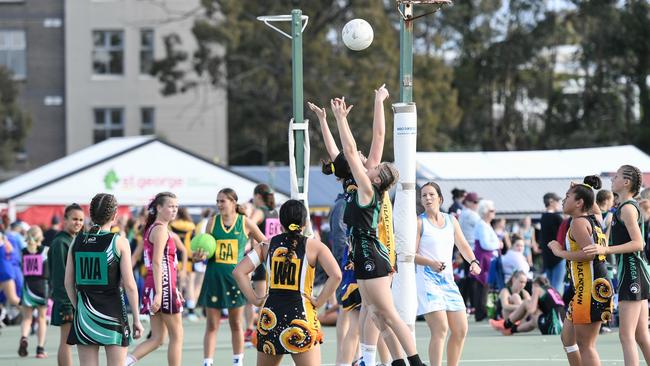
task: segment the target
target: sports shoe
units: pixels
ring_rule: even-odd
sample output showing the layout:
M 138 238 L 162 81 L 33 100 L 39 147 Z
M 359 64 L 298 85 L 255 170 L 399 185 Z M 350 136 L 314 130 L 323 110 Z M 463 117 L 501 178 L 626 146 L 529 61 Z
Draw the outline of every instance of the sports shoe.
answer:
M 40 359 L 44 359 L 48 357 L 46 351 L 45 353 L 44 347 L 38 346 L 37 345 L 36 352 L 36 358 Z
M 199 321 L 199 318 L 197 314 L 193 313 L 189 313 L 187 316 L 187 320 L 194 323 Z
M 503 335 L 508 336 L 512 335 L 512 330 L 509 328 L 505 328 L 503 319 L 499 320 L 496 320 L 490 319 L 489 322 L 492 327 L 496 330 L 501 332 Z
M 253 330 L 251 329 L 246 329 L 245 333 L 244 334 L 244 338 L 245 346 L 247 347 L 251 347 L 253 346 L 252 342 Z
M 18 355 L 21 357 L 26 357 L 28 354 L 28 341 L 26 337 L 21 337 L 19 344 Z
M 505 329 L 504 322 L 504 320 L 502 319 L 498 320 L 490 319 L 489 322 L 490 326 L 492 326 L 492 328 L 498 331 L 501 331 Z

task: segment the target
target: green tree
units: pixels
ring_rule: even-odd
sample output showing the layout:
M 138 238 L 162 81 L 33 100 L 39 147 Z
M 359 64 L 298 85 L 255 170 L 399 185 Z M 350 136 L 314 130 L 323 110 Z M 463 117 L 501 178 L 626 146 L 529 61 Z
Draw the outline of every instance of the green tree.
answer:
M 287 144 L 288 124 L 292 113 L 291 82 L 291 42 L 255 19 L 257 15 L 289 14 L 294 7 L 292 1 L 236 0 L 204 1 L 205 14 L 196 20 L 193 29 L 199 48 L 191 57 L 178 50 L 178 38 L 171 35 L 166 39 L 167 57 L 157 63 L 155 72 L 163 83 L 163 92 L 167 94 L 182 92 L 198 84 L 180 66 L 189 57 L 196 73 L 208 77 L 213 85 L 227 88 L 228 94 L 229 152 L 231 164 L 263 164 L 269 161 L 287 161 Z M 302 1 L 299 6 L 310 19 L 303 38 L 304 70 L 304 99 L 327 106 L 333 96 L 343 96 L 355 106 L 350 116 L 350 123 L 361 149 L 367 151 L 370 146 L 374 90 L 384 82 L 391 93 L 390 103 L 399 100 L 399 21 L 393 2 L 381 2 L 370 0 L 349 1 L 329 0 Z M 422 54 L 415 58 L 415 95 L 418 108 L 420 132 L 418 142 L 426 148 L 448 148 L 451 144 L 450 129 L 458 123 L 461 114 L 458 108 L 452 84 L 453 71 L 435 56 Z M 349 51 L 341 42 L 340 31 L 345 23 L 352 18 L 365 18 L 372 24 L 376 37 L 370 48 L 360 52 Z M 317 123 L 311 123 L 312 163 L 325 154 Z M 391 112 L 387 109 L 387 136 L 385 158 L 391 159 L 392 133 Z M 315 117 L 307 112 L 305 116 L 315 122 Z M 288 23 L 275 23 L 288 30 Z M 334 121 L 330 114 L 330 126 L 335 130 Z
M 0 167 L 5 168 L 10 168 L 15 161 L 15 157 L 16 153 L 22 150 L 25 139 L 31 126 L 31 119 L 27 113 L 21 110 L 17 103 L 18 89 L 16 82 L 12 78 L 12 74 L 4 67 L 0 65 Z

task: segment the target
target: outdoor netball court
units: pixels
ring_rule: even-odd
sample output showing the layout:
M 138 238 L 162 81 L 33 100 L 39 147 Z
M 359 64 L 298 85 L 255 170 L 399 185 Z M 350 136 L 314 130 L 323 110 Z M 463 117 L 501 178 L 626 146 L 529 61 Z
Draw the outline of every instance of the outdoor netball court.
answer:
M 461 364 L 466 365 L 566 365 L 566 359 L 558 336 L 543 336 L 537 333 L 504 337 L 492 330 L 486 322 L 476 323 L 470 322 L 470 327 Z M 48 330 L 46 349 L 50 357 L 44 360 L 34 359 L 35 345 L 35 337 L 30 337 L 29 357 L 20 359 L 17 354 L 19 335 L 19 327 L 13 326 L 1 330 L 0 341 L 0 365 L 6 366 L 15 365 L 25 366 L 38 365 L 55 365 L 58 336 L 58 328 L 53 327 Z M 203 322 L 193 323 L 185 322 L 185 334 L 183 364 L 200 366 L 203 360 L 202 345 L 204 326 Z M 623 356 L 618 339 L 618 332 L 599 336 L 598 350 L 604 365 L 623 365 Z M 215 358 L 215 365 L 231 366 L 231 350 L 228 324 L 222 322 L 219 334 Z M 323 365 L 335 365 L 335 327 L 325 327 L 325 341 L 322 347 Z M 429 332 L 424 322 L 418 322 L 416 326 L 417 345 L 423 360 L 428 363 L 427 349 Z M 159 366 L 166 365 L 166 348 L 163 346 L 136 365 L 146 365 Z M 244 365 L 255 365 L 256 350 L 248 347 L 245 352 Z M 281 365 L 292 365 L 290 358 L 286 357 Z M 100 365 L 106 365 L 103 352 L 100 358 Z M 75 365 L 79 365 L 77 356 L 74 352 Z M 148 329 L 148 323 L 144 327 Z

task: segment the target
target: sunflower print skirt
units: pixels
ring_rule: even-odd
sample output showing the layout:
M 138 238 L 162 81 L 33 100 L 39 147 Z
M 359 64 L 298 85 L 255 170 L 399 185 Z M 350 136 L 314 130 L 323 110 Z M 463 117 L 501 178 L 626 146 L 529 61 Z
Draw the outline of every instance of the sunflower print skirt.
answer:
M 308 351 L 323 341 L 323 337 L 320 324 L 310 303 L 306 306 L 309 307 L 305 312 L 302 301 L 294 302 L 286 302 L 279 306 L 268 306 L 268 300 L 267 303 L 260 312 L 257 328 L 257 350 L 266 354 L 273 355 L 291 354 L 300 353 Z

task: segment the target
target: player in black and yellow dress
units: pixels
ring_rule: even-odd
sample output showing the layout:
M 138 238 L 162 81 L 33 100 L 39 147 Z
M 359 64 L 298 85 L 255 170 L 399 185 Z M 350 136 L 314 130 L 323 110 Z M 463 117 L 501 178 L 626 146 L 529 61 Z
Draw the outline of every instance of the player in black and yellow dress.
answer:
M 138 309 L 138 293 L 131 267 L 131 253 L 128 241 L 118 234 L 109 232 L 117 214 L 117 202 L 113 195 L 101 193 L 95 196 L 90 203 L 90 215 L 94 224 L 90 231 L 78 235 L 71 246 L 68 254 L 65 277 L 66 291 L 75 308 L 73 324 L 68 337 L 68 344 L 77 346 L 81 365 L 99 365 L 98 354 L 99 346 L 105 346 L 108 365 L 125 365 L 127 349 L 132 337 L 136 339 L 140 337 L 143 328 L 139 320 L 138 311 L 133 311 L 133 334 L 129 326 L 124 299 L 123 288 L 133 309 Z
M 644 239 L 643 226 L 644 220 L 637 202 L 633 198 L 638 195 L 642 184 L 642 173 L 638 168 L 628 165 L 622 165 L 612 179 L 612 192 L 618 195 L 619 205 L 612 219 L 610 237 L 610 246 L 606 247 L 592 246 L 584 249 L 587 253 L 603 255 L 615 254 L 618 267 L 618 287 L 619 333 L 626 365 L 640 364 L 637 346 L 642 350 L 646 363 L 650 361 L 650 336 L 648 330 L 648 299 L 650 299 L 650 277 L 644 252 Z
M 568 250 L 564 249 L 557 241 L 551 241 L 548 245 L 554 255 L 569 260 L 570 278 L 575 292 L 571 300 L 562 332 L 562 339 L 570 365 L 582 364 L 591 365 L 601 364 L 595 345 L 602 321 L 607 321 L 611 318 L 613 290 L 607 272 L 605 256 L 584 253 L 583 249 L 591 245 L 606 246 L 606 239 L 601 230 L 600 217 L 596 218 L 593 213 L 600 211 L 595 204 L 595 198 L 594 189 L 600 189 L 601 185 L 600 177 L 595 176 L 587 176 L 582 184 L 572 184 L 563 201 L 563 212 L 573 217 L 567 235 Z
M 264 244 L 255 246 L 236 268 L 233 274 L 242 291 L 251 303 L 261 307 L 260 317 L 257 328 L 258 365 L 278 365 L 283 354 L 291 354 L 296 365 L 317 365 L 321 363 L 320 349 L 319 345 L 322 341 L 322 334 L 316 311 L 334 292 L 341 278 L 341 272 L 336 261 L 327 246 L 317 240 L 308 238 L 301 234 L 307 218 L 307 211 L 304 205 L 296 200 L 289 200 L 280 208 L 280 221 L 286 232 L 274 237 L 269 245 Z M 267 282 L 268 294 L 265 298 L 257 296 L 251 286 L 248 276 L 262 262 L 267 269 Z M 312 293 L 316 263 L 320 265 L 328 275 L 328 279 L 318 297 L 314 297 Z
M 188 260 L 184 267 L 180 262 L 178 268 L 179 280 L 185 302 L 185 306 L 187 310 L 187 318 L 191 321 L 198 321 L 198 317 L 195 313 L 196 302 L 198 294 L 195 291 L 195 279 L 194 264 Z M 190 244 L 196 227 L 186 207 L 179 207 L 176 218 L 171 222 L 169 226 L 172 231 L 177 234 L 183 244 L 187 258 L 191 257 L 191 251 Z M 185 281 L 180 281 L 183 277 Z
M 251 220 L 256 223 L 261 232 L 270 240 L 274 236 L 281 233 L 281 226 L 278 218 L 279 214 L 275 202 L 275 196 L 270 187 L 266 184 L 259 184 L 254 188 L 253 197 L 253 203 L 255 207 L 253 214 L 251 216 Z M 266 271 L 264 265 L 259 265 L 252 274 L 251 279 L 254 289 L 259 297 L 266 292 Z M 245 342 L 250 343 L 253 337 L 256 318 L 254 315 L 253 307 L 250 303 L 246 305 L 245 314 L 246 321 Z

